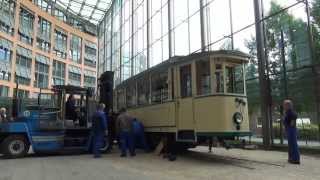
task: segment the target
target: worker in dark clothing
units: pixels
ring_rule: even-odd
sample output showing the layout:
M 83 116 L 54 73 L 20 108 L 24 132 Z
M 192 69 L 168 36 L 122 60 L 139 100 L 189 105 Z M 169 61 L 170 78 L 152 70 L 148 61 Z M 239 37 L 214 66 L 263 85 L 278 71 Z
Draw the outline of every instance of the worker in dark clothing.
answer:
M 293 104 L 291 100 L 285 100 L 283 104 L 283 105 L 285 112 L 284 124 L 287 135 L 288 143 L 288 162 L 294 164 L 300 164 L 300 155 L 297 140 L 297 133 L 296 122 L 297 116 L 296 112 L 294 112 L 293 108 Z
M 71 94 L 70 94 L 66 103 L 65 115 L 67 119 L 73 120 L 75 122 L 77 119 L 77 114 L 76 110 L 75 99 L 73 95 Z
M 133 130 L 132 124 L 133 118 L 128 115 L 126 111 L 127 110 L 123 108 L 120 110 L 120 114 L 117 119 L 116 124 L 117 134 L 119 135 L 120 141 L 121 153 L 121 157 L 126 157 L 127 153 L 127 148 L 129 148 L 129 151 L 131 156 L 136 156 L 134 146 L 132 128 Z
M 135 148 L 141 148 L 145 150 L 145 152 L 149 152 L 149 150 L 148 146 L 146 142 L 144 128 L 143 124 L 135 118 L 134 117 L 133 124 L 133 130 L 134 144 Z
M 104 111 L 105 107 L 106 106 L 102 103 L 98 105 L 98 108 L 95 114 L 93 115 L 92 124 L 93 144 L 92 142 L 93 148 L 93 153 L 95 158 L 97 158 L 101 157 L 100 150 L 101 149 L 104 143 L 104 137 L 106 133 L 107 127 L 107 122 L 108 120 L 106 115 Z

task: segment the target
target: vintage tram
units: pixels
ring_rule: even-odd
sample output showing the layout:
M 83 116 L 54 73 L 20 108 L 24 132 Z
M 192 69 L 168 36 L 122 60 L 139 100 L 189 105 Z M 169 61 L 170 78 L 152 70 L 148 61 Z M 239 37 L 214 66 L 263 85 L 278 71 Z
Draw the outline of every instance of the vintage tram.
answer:
M 221 140 L 250 135 L 248 116 L 248 107 L 246 95 L 245 76 L 245 65 L 248 61 L 249 57 L 247 54 L 237 51 L 220 50 L 193 54 L 186 56 L 180 56 L 174 57 L 160 64 L 130 78 L 115 87 L 113 94 L 113 109 L 116 113 L 121 108 L 126 108 L 129 114 L 143 122 L 146 132 L 153 143 L 157 144 L 161 137 L 171 137 L 176 142 L 192 145 L 196 145 L 209 139 L 216 138 Z

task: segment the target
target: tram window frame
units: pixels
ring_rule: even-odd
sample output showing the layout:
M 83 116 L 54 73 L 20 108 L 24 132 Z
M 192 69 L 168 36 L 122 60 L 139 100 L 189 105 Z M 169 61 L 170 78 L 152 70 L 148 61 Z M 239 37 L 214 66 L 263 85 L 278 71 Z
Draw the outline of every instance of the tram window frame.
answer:
M 243 64 L 227 64 L 225 68 L 226 80 L 226 89 L 227 93 L 236 94 L 244 94 L 244 75 Z M 239 77 L 239 73 L 240 71 L 240 75 Z M 231 87 L 230 85 L 231 82 Z M 237 85 L 240 84 L 239 86 Z
M 146 105 L 149 104 L 150 94 L 150 85 L 149 76 L 146 76 L 137 80 L 137 105 L 140 106 Z M 144 96 L 144 99 L 140 98 L 143 96 Z
M 224 93 L 224 75 L 225 77 L 224 72 L 224 65 L 221 63 L 216 63 L 215 66 L 214 74 L 215 78 L 215 93 Z
M 126 95 L 125 93 L 126 99 L 126 107 L 129 108 L 135 107 L 137 105 L 136 96 L 136 83 L 134 80 L 133 82 L 129 82 L 126 87 Z
M 211 82 L 211 71 L 210 60 L 208 59 L 202 59 L 204 60 L 200 60 L 196 61 L 195 66 L 196 64 L 196 80 L 197 94 L 198 96 L 211 94 L 212 85 Z
M 151 103 L 154 104 L 160 104 L 165 102 L 169 100 L 169 79 L 168 70 L 167 70 L 151 74 Z
M 192 70 L 192 64 L 187 64 L 179 67 L 179 71 L 180 79 L 179 77 L 180 91 L 180 96 L 181 98 L 185 98 L 192 97 L 193 96 L 192 89 Z M 185 79 L 186 76 L 183 75 L 188 75 L 189 73 L 188 79 Z M 183 72 L 184 70 L 184 68 L 189 68 L 184 71 L 186 72 Z M 189 81 L 191 82 L 188 82 Z

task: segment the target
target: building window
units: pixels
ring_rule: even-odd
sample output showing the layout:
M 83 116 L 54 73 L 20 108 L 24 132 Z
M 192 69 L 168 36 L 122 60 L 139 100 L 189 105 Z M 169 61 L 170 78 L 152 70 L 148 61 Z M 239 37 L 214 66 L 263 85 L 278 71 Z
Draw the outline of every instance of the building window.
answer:
M 41 50 L 48 52 L 50 52 L 51 45 L 50 41 L 51 37 L 51 23 L 48 21 L 41 17 L 39 17 L 38 25 L 37 40 L 37 47 Z
M 84 31 L 83 24 L 78 20 L 73 17 L 68 17 L 67 23 L 77 29 L 81 31 Z
M 58 19 L 66 23 L 67 21 L 67 17 L 63 11 L 57 8 L 55 8 L 54 12 L 54 16 Z
M 35 76 L 34 87 L 43 88 L 47 88 L 48 86 L 48 82 L 49 68 L 50 62 L 49 58 L 45 57 L 46 56 L 37 55 L 35 61 L 36 59 L 35 68 Z
M 34 27 L 33 22 L 34 24 L 34 14 L 29 11 L 23 8 L 20 8 L 20 10 L 19 33 L 18 31 L 20 41 L 30 45 L 32 45 L 33 41 L 33 37 Z
M 19 89 L 18 88 L 18 93 L 15 87 L 13 93 L 15 95 L 16 94 L 18 98 L 28 98 L 30 93 L 28 92 L 30 91 Z
M 64 59 L 66 59 L 67 55 L 67 33 L 64 31 L 59 29 L 55 29 L 55 35 L 54 33 L 55 38 L 55 42 L 54 53 L 57 57 Z
M 82 39 L 79 37 L 75 35 L 72 35 L 71 39 L 70 40 L 70 54 L 71 60 L 80 64 L 81 64 L 81 56 L 82 44 L 81 46 L 82 42 Z
M 82 85 L 81 84 L 81 70 L 80 68 L 75 66 L 69 65 L 68 72 L 68 84 L 78 86 Z
M 12 52 L 11 50 L 12 48 L 12 43 L 9 41 L 0 37 L 0 80 L 3 80 L 10 81 L 11 77 Z
M 86 87 L 95 88 L 96 84 L 96 73 L 94 71 L 84 70 L 84 87 Z
M 42 10 L 50 13 L 51 11 L 51 7 L 52 7 L 48 0 L 33 0 L 33 3 L 42 9 Z
M 53 62 L 52 77 L 53 85 L 64 85 L 65 83 L 65 64 L 61 62 L 54 60 Z
M 15 82 L 19 84 L 28 85 L 26 86 L 30 85 L 31 81 L 31 72 L 32 56 L 32 52 L 29 50 L 18 46 L 17 48 L 16 63 Z
M 14 32 L 14 25 L 15 19 L 14 21 L 15 10 L 16 6 L 14 1 L 10 0 L 0 0 L 0 31 L 8 34 L 12 36 L 13 36 Z
M 8 97 L 9 93 L 9 87 L 1 85 L 0 86 L 0 96 L 3 97 Z
M 96 67 L 96 57 L 97 49 L 95 44 L 88 42 L 86 42 L 85 45 L 85 49 L 84 64 L 92 67 Z

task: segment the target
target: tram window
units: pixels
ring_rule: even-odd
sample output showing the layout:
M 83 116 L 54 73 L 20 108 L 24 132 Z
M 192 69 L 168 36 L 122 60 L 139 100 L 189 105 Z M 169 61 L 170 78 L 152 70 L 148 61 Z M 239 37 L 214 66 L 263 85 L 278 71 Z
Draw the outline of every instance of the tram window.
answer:
M 180 86 L 181 92 L 180 90 L 181 96 L 182 98 L 187 97 L 191 97 L 192 95 L 192 80 L 191 69 L 191 65 L 185 65 L 187 66 L 180 67 Z
M 127 86 L 126 91 L 126 103 L 128 104 L 126 104 L 128 108 L 133 107 L 136 105 L 136 87 L 135 83 L 131 83 Z
M 224 91 L 224 83 L 223 72 L 222 65 L 220 64 L 216 64 L 215 76 L 216 78 L 216 92 L 219 93 L 223 93 Z
M 243 94 L 244 93 L 244 89 L 243 78 L 244 78 L 242 66 L 231 67 L 227 66 L 226 69 L 226 74 L 227 76 L 226 81 L 227 91 L 228 93 L 232 93 Z
M 210 75 L 210 62 L 208 61 L 200 61 L 196 62 L 197 82 L 197 94 L 199 95 L 203 95 L 210 94 L 211 89 L 211 85 L 210 80 L 211 82 Z
M 139 88 L 137 88 L 138 94 L 138 105 L 144 105 L 149 103 L 149 94 L 150 88 L 148 76 L 146 77 L 148 78 L 143 78 L 139 80 L 138 81 L 137 87 Z
M 151 90 L 152 103 L 161 103 L 167 100 L 168 100 L 168 73 L 166 70 L 165 72 L 159 73 L 157 73 L 151 76 L 151 86 L 152 92 Z
M 123 89 L 119 89 L 117 92 L 117 109 L 125 108 L 125 96 L 124 91 Z

